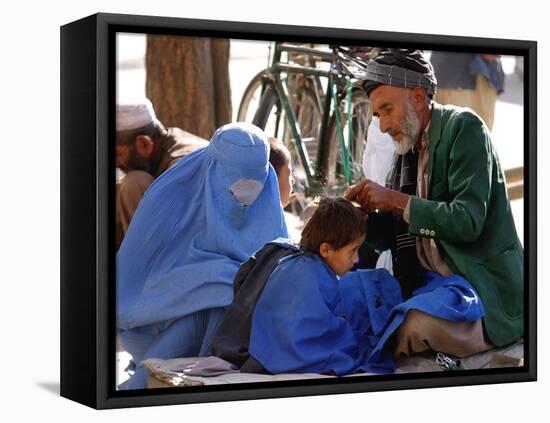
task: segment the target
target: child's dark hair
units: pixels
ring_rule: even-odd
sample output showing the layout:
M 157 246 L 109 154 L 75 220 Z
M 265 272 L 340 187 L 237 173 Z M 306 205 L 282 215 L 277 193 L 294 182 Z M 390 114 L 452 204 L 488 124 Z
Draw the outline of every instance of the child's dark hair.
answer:
M 284 144 L 276 138 L 272 137 L 268 137 L 270 145 L 270 150 L 269 161 L 278 175 L 280 171 L 290 160 L 290 154 L 288 150 Z
M 357 208 L 349 201 L 343 198 L 333 198 L 325 197 L 320 199 L 318 208 L 306 225 L 302 232 L 300 244 L 302 249 L 313 252 L 318 253 L 321 243 L 328 243 L 334 249 L 339 249 L 361 237 L 366 233 L 366 219 L 361 210 Z

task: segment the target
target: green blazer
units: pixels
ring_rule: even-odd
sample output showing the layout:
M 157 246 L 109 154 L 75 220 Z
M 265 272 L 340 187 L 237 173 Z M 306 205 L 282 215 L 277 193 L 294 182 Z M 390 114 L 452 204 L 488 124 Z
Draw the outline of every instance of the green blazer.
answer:
M 482 300 L 485 309 L 484 328 L 493 345 L 501 346 L 511 342 L 523 335 L 523 249 L 518 238 L 507 193 L 505 178 L 487 128 L 477 115 L 466 109 L 441 105 L 434 103 L 428 135 L 429 141 L 428 173 L 429 177 L 428 199 L 411 196 L 409 233 L 419 236 L 433 238 L 446 262 L 454 273 L 462 275 L 475 287 Z M 378 226 L 372 235 L 381 236 L 383 224 Z M 384 245 L 379 242 L 370 245 Z

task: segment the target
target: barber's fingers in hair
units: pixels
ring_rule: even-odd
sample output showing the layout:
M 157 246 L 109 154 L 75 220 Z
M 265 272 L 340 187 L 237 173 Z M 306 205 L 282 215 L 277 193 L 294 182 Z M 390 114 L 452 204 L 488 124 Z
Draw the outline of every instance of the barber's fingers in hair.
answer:
M 362 207 L 368 207 L 368 204 L 370 200 L 370 192 L 368 189 L 364 189 L 357 194 L 356 199 L 358 199 Z
M 362 182 L 359 183 L 354 185 L 352 185 L 349 187 L 344 191 L 343 196 L 345 199 L 350 200 L 350 201 L 354 199 L 361 188 L 360 187 Z
M 355 197 L 359 199 L 370 199 L 370 195 L 373 188 L 373 184 L 375 184 L 374 182 L 369 179 L 366 179 L 360 183 L 360 189 L 357 193 Z
M 351 201 L 353 199 L 352 192 L 354 191 L 352 191 L 355 187 L 355 185 L 353 185 L 349 187 L 344 191 L 343 196 L 346 199 Z
M 346 189 L 343 195 L 347 200 L 351 200 L 355 199 L 358 193 L 362 191 L 363 188 L 369 180 L 367 179 L 366 179 L 356 184 L 351 186 Z

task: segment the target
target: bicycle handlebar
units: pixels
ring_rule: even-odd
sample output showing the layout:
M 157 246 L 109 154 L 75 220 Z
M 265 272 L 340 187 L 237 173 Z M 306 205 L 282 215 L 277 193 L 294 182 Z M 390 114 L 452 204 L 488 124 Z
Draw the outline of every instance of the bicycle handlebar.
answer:
M 337 71 L 333 69 L 327 70 L 329 71 L 316 68 L 299 65 L 277 64 L 276 66 L 277 70 L 284 72 L 291 73 L 301 73 L 310 75 L 327 77 L 331 74 L 335 76 L 337 75 Z
M 278 47 L 280 51 L 285 51 L 291 53 L 301 53 L 320 58 L 321 60 L 329 62 L 332 60 L 332 51 L 323 50 L 319 50 L 314 48 L 299 46 L 291 44 L 285 43 L 281 43 Z
M 276 68 L 280 71 L 291 73 L 303 73 L 316 76 L 328 77 L 330 75 L 337 77 L 343 74 L 347 77 L 356 78 L 361 78 L 365 71 L 367 65 L 360 59 L 354 57 L 352 53 L 342 46 L 330 45 L 330 50 L 324 50 L 287 43 L 277 43 L 277 51 L 282 52 L 303 54 L 322 61 L 332 63 L 333 67 L 327 71 L 308 66 L 277 63 Z M 354 70 L 347 64 L 352 63 L 359 70 Z

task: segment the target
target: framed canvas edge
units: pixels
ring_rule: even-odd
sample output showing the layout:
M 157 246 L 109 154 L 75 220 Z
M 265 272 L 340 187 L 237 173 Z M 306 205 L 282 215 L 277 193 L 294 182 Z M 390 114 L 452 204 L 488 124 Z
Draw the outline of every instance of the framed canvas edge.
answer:
M 188 19 L 99 13 L 95 15 L 97 27 L 96 40 L 97 45 L 95 70 L 97 86 L 95 110 L 97 114 L 95 143 L 97 152 L 95 174 L 97 184 L 96 199 L 96 237 L 93 241 L 96 246 L 96 298 L 91 299 L 96 309 L 96 332 L 93 342 L 96 347 L 96 362 L 90 364 L 95 372 L 96 402 L 87 404 L 97 408 L 112 408 L 269 398 L 425 388 L 530 381 L 537 379 L 536 344 L 536 113 L 536 41 L 494 39 L 343 29 Z M 110 326 L 114 321 L 112 276 L 113 264 L 113 219 L 109 219 L 113 207 L 113 184 L 114 170 L 109 169 L 109 163 L 113 162 L 112 152 L 108 148 L 109 133 L 114 133 L 115 64 L 113 59 L 114 34 L 124 28 L 145 33 L 155 30 L 165 33 L 170 32 L 195 31 L 219 34 L 229 38 L 268 39 L 274 35 L 285 38 L 302 37 L 347 40 L 369 40 L 403 45 L 403 38 L 408 36 L 421 40 L 410 44 L 442 48 L 464 48 L 492 50 L 524 56 L 526 60 L 525 113 L 524 137 L 525 155 L 528 173 L 526 177 L 525 226 L 529 228 L 527 240 L 528 251 L 525 304 L 528 317 L 528 325 L 525 339 L 526 353 L 526 366 L 520 369 L 445 377 L 424 373 L 408 378 L 402 376 L 387 380 L 356 381 L 343 383 L 329 383 L 317 382 L 313 385 L 280 386 L 264 383 L 249 387 L 233 386 L 202 392 L 185 392 L 185 388 L 128 392 L 115 391 L 113 381 L 115 343 Z
M 95 177 L 96 173 L 96 101 L 97 87 L 96 50 L 97 16 L 90 16 L 77 22 L 61 27 L 60 34 L 61 53 L 60 58 L 60 117 L 60 151 L 61 155 L 60 170 L 60 225 L 61 229 L 60 238 L 60 392 L 62 396 L 92 407 L 97 406 L 97 332 L 96 321 L 98 310 L 96 302 L 97 270 L 96 245 L 97 223 L 96 210 L 97 206 Z

